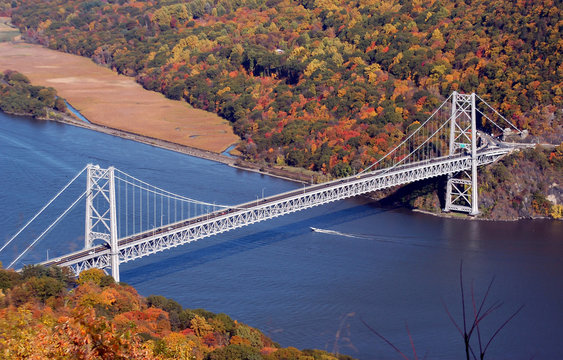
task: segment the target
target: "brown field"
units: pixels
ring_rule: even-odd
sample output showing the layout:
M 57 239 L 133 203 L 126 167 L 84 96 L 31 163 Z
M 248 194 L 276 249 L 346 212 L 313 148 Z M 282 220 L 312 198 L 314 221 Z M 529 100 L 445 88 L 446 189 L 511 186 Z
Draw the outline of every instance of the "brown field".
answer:
M 52 87 L 75 108 L 81 112 L 92 123 L 146 136 L 169 141 L 174 143 L 215 152 L 221 152 L 239 140 L 227 121 L 214 114 L 191 108 L 187 103 L 167 99 L 161 94 L 145 90 L 131 78 L 117 74 L 106 68 L 97 65 L 87 58 L 50 50 L 41 46 L 17 42 L 0 42 L 0 72 L 8 69 L 18 71 L 26 75 L 33 84 Z

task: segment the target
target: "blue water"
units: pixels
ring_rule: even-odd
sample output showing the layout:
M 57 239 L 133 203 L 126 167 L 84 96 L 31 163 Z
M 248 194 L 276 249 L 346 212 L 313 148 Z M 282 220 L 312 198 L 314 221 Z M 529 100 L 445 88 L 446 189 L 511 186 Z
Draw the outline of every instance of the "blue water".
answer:
M 76 116 L 83 121 L 87 123 L 90 123 L 90 121 L 85 117 L 76 109 L 73 107 L 65 100 L 65 103 L 69 111 L 70 111 Z
M 231 151 L 236 148 L 237 145 L 235 144 L 230 146 L 222 152 L 222 154 L 228 156 L 232 157 L 234 156 L 230 154 Z
M 481 298 L 491 278 L 495 276 L 489 303 L 499 300 L 505 304 L 482 322 L 482 334 L 487 338 L 519 305 L 526 305 L 521 313 L 496 337 L 487 353 L 490 359 L 563 359 L 560 337 L 563 332 L 563 261 L 563 223 L 552 221 L 527 221 L 500 223 L 443 219 L 396 209 L 380 209 L 364 198 L 357 198 L 305 211 L 216 236 L 122 265 L 121 280 L 135 286 L 142 295 L 159 294 L 175 299 L 186 307 L 226 313 L 238 320 L 258 328 L 283 346 L 323 349 L 348 354 L 361 359 L 401 358 L 366 326 L 364 322 L 395 344 L 410 358 L 414 358 L 406 328 L 407 323 L 419 358 L 440 359 L 464 358 L 463 341 L 444 309 L 443 302 L 457 321 L 461 321 L 459 282 L 459 264 L 463 260 L 467 294 L 473 279 L 475 297 Z M 0 114 L 0 241 L 4 242 L 87 163 L 111 165 L 165 189 L 209 202 L 233 204 L 291 189 L 302 185 L 277 179 L 75 127 Z M 58 255 L 68 250 L 81 248 L 83 239 L 83 209 L 79 207 L 57 226 L 18 266 Z M 0 261 L 9 263 L 41 229 L 37 226 L 0 254 Z M 76 196 L 86 187 L 83 179 L 73 192 Z M 326 229 L 334 233 L 312 232 L 310 227 Z M 57 204 L 59 210 L 68 204 Z

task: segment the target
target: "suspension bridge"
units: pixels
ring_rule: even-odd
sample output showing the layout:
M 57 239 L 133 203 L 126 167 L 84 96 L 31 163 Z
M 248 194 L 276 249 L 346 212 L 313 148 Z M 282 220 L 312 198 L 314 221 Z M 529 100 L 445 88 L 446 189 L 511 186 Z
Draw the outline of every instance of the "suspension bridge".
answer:
M 110 271 L 115 280 L 119 282 L 119 268 L 120 264 L 204 238 L 291 213 L 387 188 L 438 176 L 447 176 L 445 211 L 457 211 L 476 215 L 478 211 L 478 197 L 477 168 L 496 161 L 519 146 L 529 145 L 506 144 L 495 137 L 507 127 L 520 135 L 520 130 L 476 94 L 460 94 L 454 91 L 423 123 L 415 123 L 410 126 L 410 131 L 398 145 L 374 163 L 355 175 L 235 205 L 208 203 L 170 192 L 143 181 L 113 167 L 104 168 L 90 164 L 84 168 L 11 238 L 0 249 L 0 253 L 11 243 L 34 221 L 73 183 L 85 172 L 87 178 L 85 191 L 21 252 L 7 267 L 13 267 L 76 205 L 85 201 L 84 246 L 82 250 L 42 262 L 46 266 L 56 265 L 70 267 L 75 274 L 94 267 Z

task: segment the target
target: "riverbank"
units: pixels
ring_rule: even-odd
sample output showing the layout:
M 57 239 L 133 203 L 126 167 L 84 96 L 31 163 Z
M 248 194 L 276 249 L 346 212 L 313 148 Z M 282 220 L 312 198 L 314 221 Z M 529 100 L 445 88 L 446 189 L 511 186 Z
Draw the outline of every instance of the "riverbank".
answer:
M 168 99 L 161 94 L 143 89 L 133 78 L 117 74 L 108 69 L 93 63 L 90 59 L 51 50 L 41 46 L 17 41 L 0 43 L 0 71 L 8 70 L 16 70 L 27 76 L 34 85 L 51 86 L 91 123 L 88 124 L 70 115 L 66 115 L 54 120 L 167 149 L 188 155 L 215 161 L 246 170 L 297 182 L 311 182 L 311 174 L 271 167 L 265 167 L 234 157 L 220 154 L 240 140 L 233 133 L 229 123 L 216 115 L 200 110 L 191 108 L 187 103 Z
M 47 121 L 55 121 L 69 125 L 80 127 L 134 141 L 196 157 L 221 163 L 243 170 L 250 171 L 291 181 L 306 183 L 310 180 L 310 175 L 293 172 L 282 169 L 272 168 L 261 168 L 259 165 L 244 161 L 237 157 L 233 156 L 229 156 L 171 142 L 153 137 L 140 135 L 118 129 L 85 122 L 77 118 L 73 115 L 58 113 L 59 117 L 52 119 L 43 119 Z
M 153 137 L 136 134 L 119 129 L 106 126 L 99 125 L 92 123 L 87 123 L 68 114 L 64 114 L 58 119 L 49 119 L 51 120 L 96 131 L 107 134 L 123 138 L 174 151 L 192 156 L 223 163 L 229 165 L 234 165 L 236 158 L 184 145 L 173 143 L 162 139 L 158 139 Z
M 412 209 L 410 210 L 417 213 L 421 213 L 426 215 L 430 215 L 443 218 L 454 219 L 467 220 L 474 221 L 472 220 L 481 221 L 508 222 L 514 222 L 522 220 L 556 220 L 563 221 L 563 219 L 554 219 L 550 217 L 542 216 L 526 218 L 527 217 L 521 217 L 513 219 L 494 219 L 479 217 L 479 215 L 473 216 L 468 214 L 451 212 L 444 212 L 436 213 L 431 211 L 419 209 Z
M 143 89 L 133 78 L 118 74 L 109 69 L 94 63 L 87 58 L 51 50 L 42 46 L 16 41 L 0 42 L 0 71 L 15 70 L 25 75 L 33 84 L 55 88 L 60 96 L 65 99 L 84 116 L 94 124 L 104 128 L 118 129 L 127 133 L 146 137 L 218 154 L 239 141 L 228 121 L 214 114 L 193 108 L 185 102 L 168 99 L 161 94 Z
M 508 221 L 554 219 L 563 219 L 563 191 L 561 187 L 561 180 L 563 145 L 555 147 L 547 147 L 539 146 L 512 152 L 493 164 L 481 167 L 478 172 L 479 206 L 479 214 L 475 216 L 454 212 L 444 212 L 446 178 L 433 178 L 370 194 L 370 198 L 378 205 L 385 208 L 392 208 L 399 207 L 439 217 L 467 220 Z

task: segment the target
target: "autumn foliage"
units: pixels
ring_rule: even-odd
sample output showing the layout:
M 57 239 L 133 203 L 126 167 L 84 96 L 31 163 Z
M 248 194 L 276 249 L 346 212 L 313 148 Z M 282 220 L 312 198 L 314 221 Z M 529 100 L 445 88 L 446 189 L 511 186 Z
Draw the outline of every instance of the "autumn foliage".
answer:
M 279 0 L 147 1 L 125 0 L 14 0 L 11 4 L 12 20 L 22 31 L 27 39 L 63 51 L 89 57 L 96 62 L 136 78 L 147 89 L 158 91 L 173 99 L 182 99 L 197 107 L 217 113 L 230 121 L 235 131 L 242 139 L 239 149 L 247 160 L 274 165 L 291 165 L 343 176 L 364 168 L 383 155 L 414 122 L 423 120 L 454 90 L 467 93 L 476 92 L 521 128 L 545 139 L 560 142 L 562 134 L 560 109 L 563 95 L 560 30 L 561 8 L 553 1 L 413 1 Z
M 528 149 L 508 156 L 490 167 L 483 169 L 481 176 L 480 194 L 481 202 L 481 210 L 487 218 L 506 220 L 512 220 L 520 218 L 545 218 L 562 219 L 563 195 L 560 188 L 561 176 L 563 172 L 563 142 L 552 149 Z
M 96 268 L 81 273 L 77 281 L 66 269 L 28 266 L 21 273 L 0 269 L 0 358 L 7 359 L 140 359 L 281 359 L 286 352 L 291 352 L 293 359 L 347 359 L 316 350 L 299 351 L 293 348 L 282 349 L 259 331 L 234 320 L 224 314 L 216 314 L 200 309 L 192 310 L 184 308 L 174 301 L 160 296 L 140 297 L 133 287 L 123 284 L 116 284 L 111 277 Z

